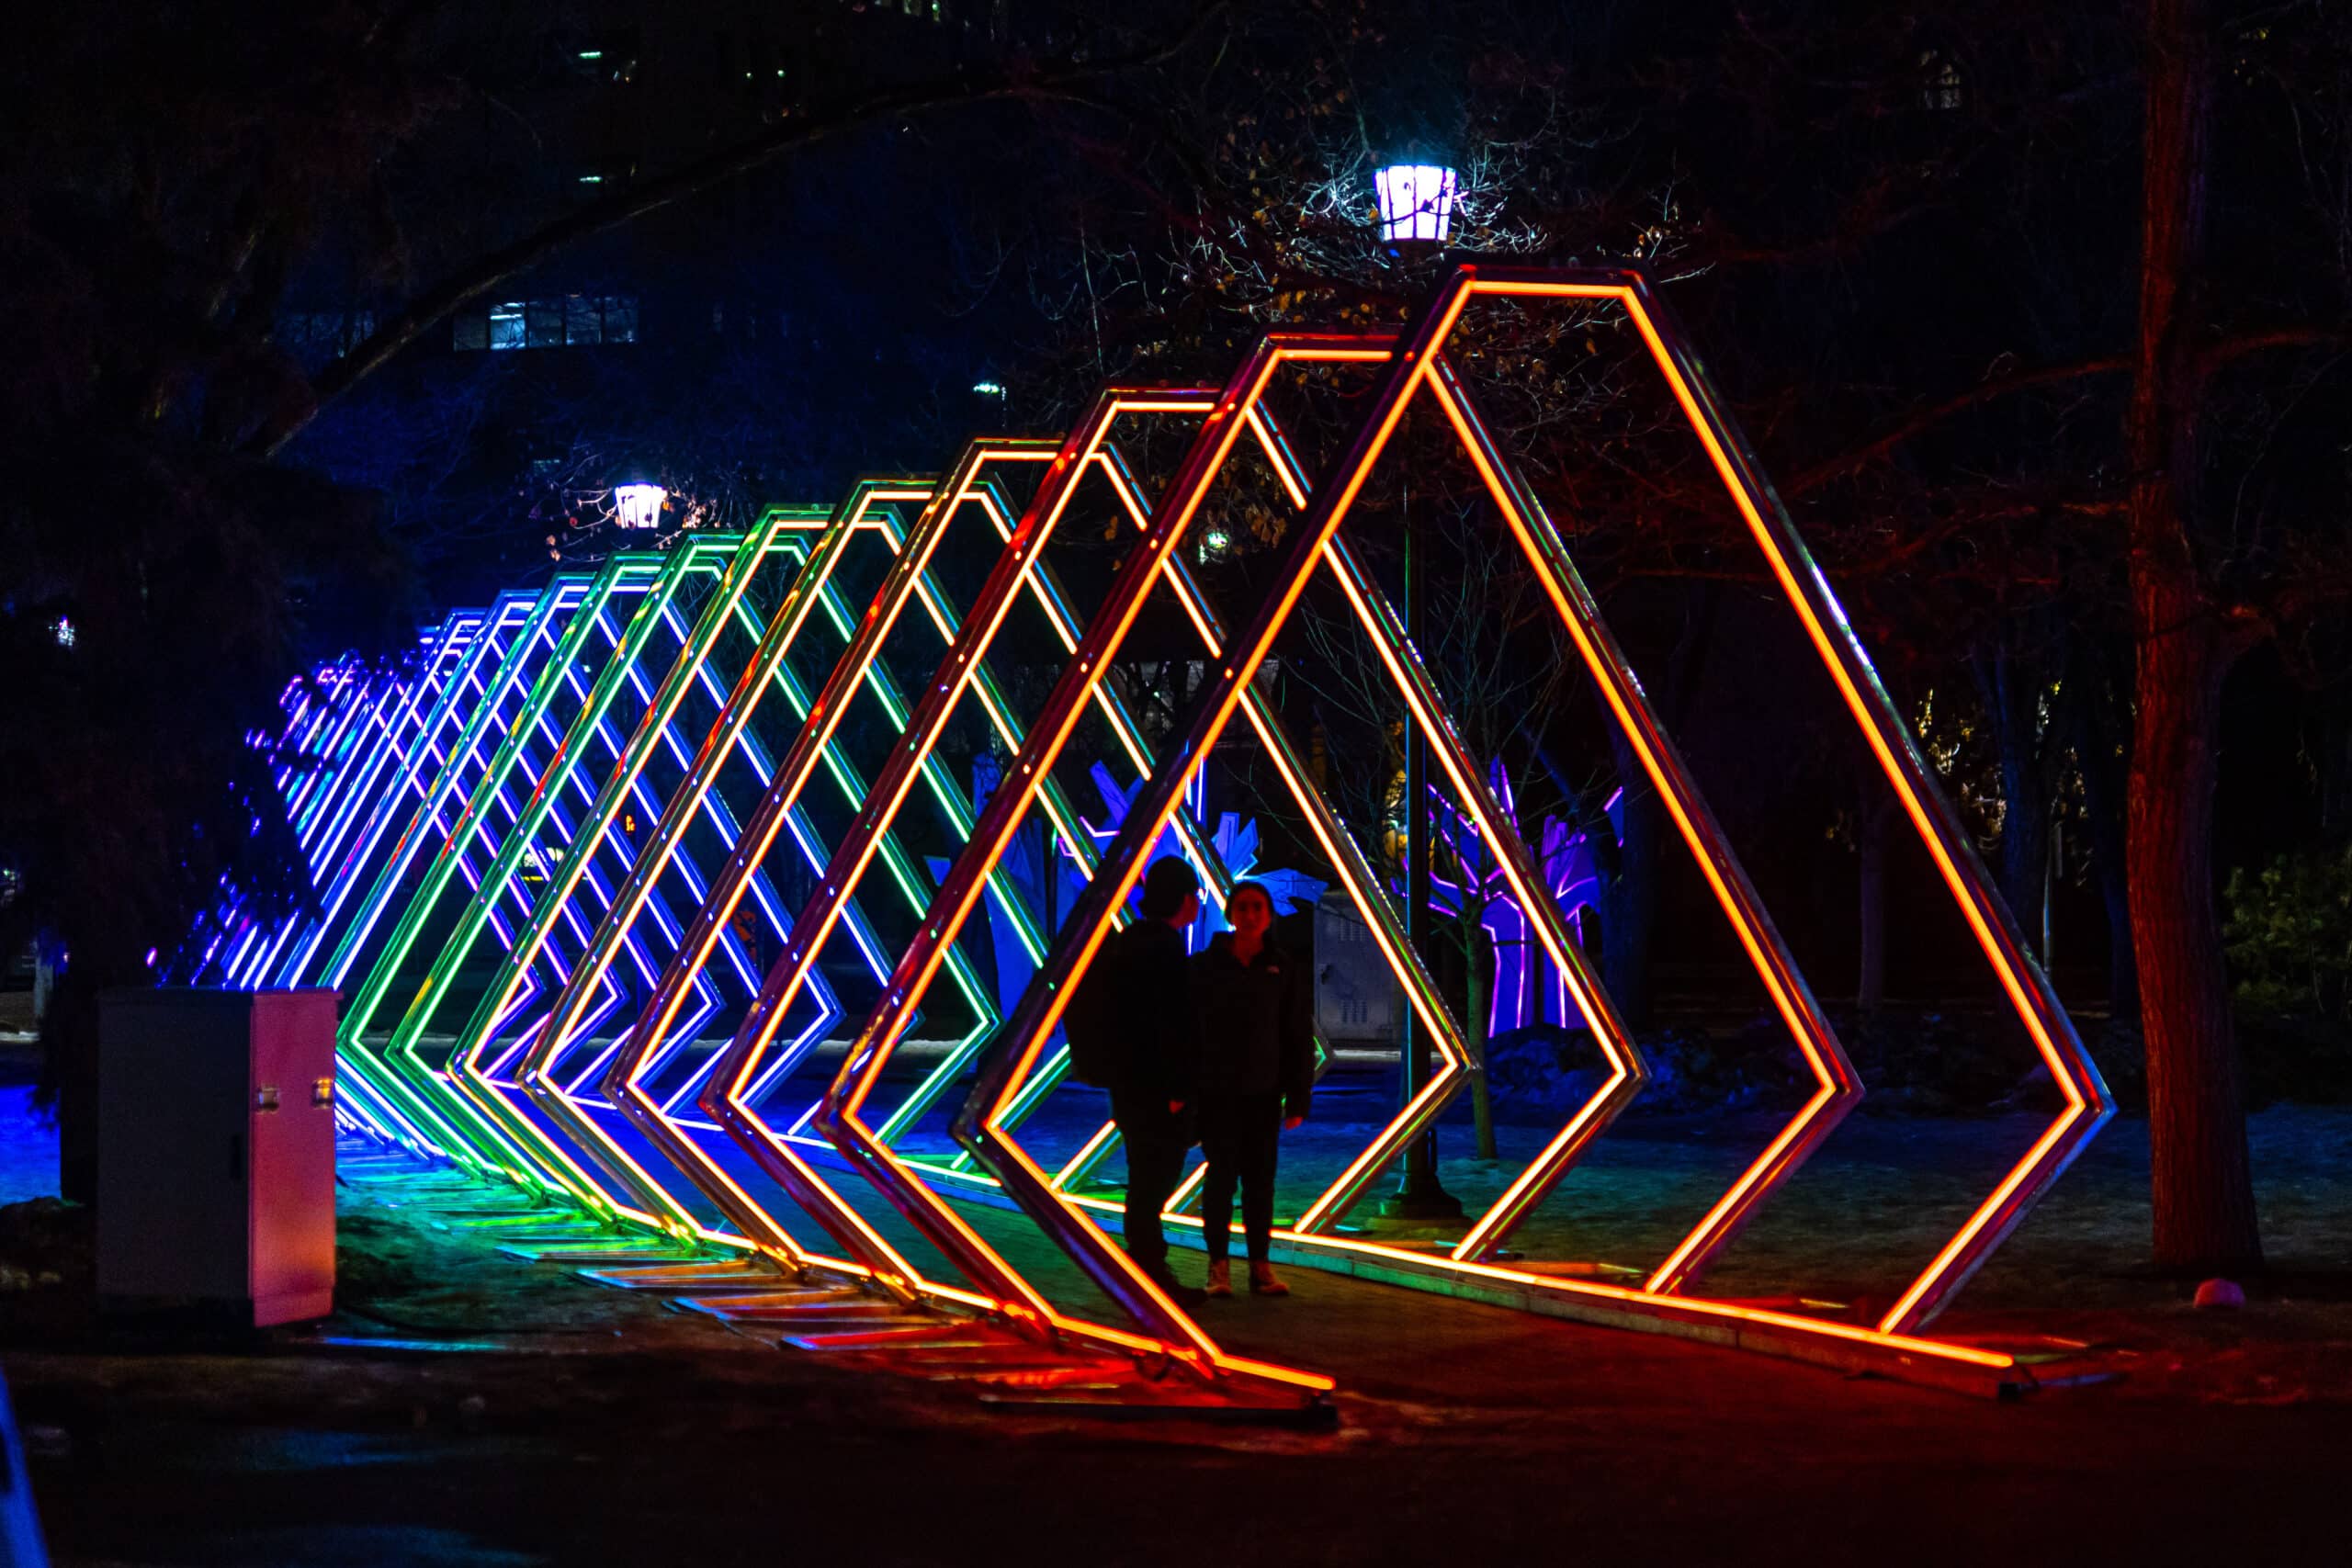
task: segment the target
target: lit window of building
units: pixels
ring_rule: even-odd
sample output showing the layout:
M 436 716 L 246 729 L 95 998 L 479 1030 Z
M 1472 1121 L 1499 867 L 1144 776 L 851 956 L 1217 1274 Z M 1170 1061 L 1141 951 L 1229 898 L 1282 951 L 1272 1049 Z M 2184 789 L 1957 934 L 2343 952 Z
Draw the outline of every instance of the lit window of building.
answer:
M 453 321 L 452 347 L 459 352 L 630 344 L 638 340 L 638 301 L 634 297 L 577 294 L 539 299 L 498 302 L 459 314 Z

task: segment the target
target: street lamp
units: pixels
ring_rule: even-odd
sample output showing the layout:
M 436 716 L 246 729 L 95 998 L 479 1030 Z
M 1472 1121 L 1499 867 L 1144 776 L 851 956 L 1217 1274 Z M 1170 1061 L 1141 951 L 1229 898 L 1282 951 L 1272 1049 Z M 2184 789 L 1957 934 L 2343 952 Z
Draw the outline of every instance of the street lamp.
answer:
M 625 529 L 650 529 L 657 526 L 667 497 L 666 488 L 652 482 L 634 482 L 618 485 L 614 490 L 614 521 L 618 527 Z
M 1451 220 L 1457 193 L 1457 172 L 1447 166 L 1420 164 L 1396 164 L 1376 170 L 1374 181 L 1382 228 L 1381 238 L 1387 242 L 1446 242 L 1450 236 Z
M 1457 187 L 1456 173 L 1448 166 L 1422 164 L 1394 164 L 1374 172 L 1383 237 L 1396 253 L 1431 251 L 1448 240 Z M 1426 740 L 1408 716 L 1404 726 L 1405 797 L 1407 803 L 1404 926 L 1408 942 L 1418 951 L 1430 926 L 1430 843 Z M 1407 1146 L 1399 1187 L 1379 1205 L 1383 1215 L 1404 1220 L 1450 1220 L 1462 1214 L 1461 1203 L 1443 1188 L 1437 1172 L 1433 1130 L 1426 1130 Z M 1408 490 L 1400 493 L 1406 636 L 1415 647 L 1426 647 L 1425 602 L 1430 554 L 1423 518 L 1411 508 Z M 1399 1104 L 1411 1106 L 1428 1082 L 1428 1043 L 1409 1006 L 1401 1022 Z

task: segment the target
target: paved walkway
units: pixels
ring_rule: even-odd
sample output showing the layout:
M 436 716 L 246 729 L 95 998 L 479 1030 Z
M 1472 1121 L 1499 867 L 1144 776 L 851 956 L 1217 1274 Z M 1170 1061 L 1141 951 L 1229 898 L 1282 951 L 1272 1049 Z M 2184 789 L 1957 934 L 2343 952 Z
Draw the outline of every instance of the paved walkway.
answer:
M 2179 1287 L 2076 1280 L 2084 1307 L 2027 1324 L 2119 1343 L 2133 1375 L 2120 1386 L 2046 1393 L 2009 1407 L 1295 1269 L 1290 1299 L 1211 1303 L 1202 1320 L 1231 1349 L 1337 1377 L 1341 1425 L 1329 1434 L 989 1412 L 963 1388 L 876 1379 L 546 1267 L 525 1266 L 397 1187 L 354 1191 L 345 1212 L 340 1315 L 315 1330 L 232 1341 L 97 1332 L 82 1309 L 87 1275 L 0 1297 L 0 1352 L 30 1446 L 33 1485 L 61 1562 L 198 1564 L 912 1562 L 1023 1559 L 1132 1563 L 1549 1561 L 1613 1549 L 1736 1562 L 2340 1562 L 2342 1455 L 2352 1450 L 2352 1308 L 2341 1275 L 2313 1275 L 2235 1315 L 2153 1306 Z M 1098 1292 L 1020 1216 L 973 1207 L 971 1221 L 1065 1308 L 1115 1322 Z M 2298 1179 L 2287 1199 L 2306 1203 L 2317 1258 L 2343 1221 L 2334 1189 Z M 19 1114 L 0 1173 L 53 1171 L 48 1134 Z M 841 1185 L 924 1267 L 946 1269 L 862 1183 Z M 2036 1221 L 2076 1247 L 2108 1238 L 2054 1204 Z M 2342 1128 L 2301 1112 L 2278 1126 L 2314 1150 Z
M 327 1345 L 280 1333 L 253 1345 L 106 1337 L 67 1321 L 15 1320 L 5 1361 L 34 1447 L 33 1482 L 62 1562 L 97 1563 L 921 1562 L 1548 1562 L 1625 1550 L 1697 1562 L 2341 1562 L 2340 1491 L 2352 1406 L 2239 1382 L 2200 1393 L 2158 1376 L 2005 1406 L 1301 1271 L 1293 1298 L 1215 1304 L 1207 1320 L 1235 1349 L 1329 1371 L 1342 1382 L 1340 1428 L 1326 1433 L 989 1413 L 962 1390 L 868 1377 L 545 1267 L 520 1265 L 394 1189 L 354 1198 L 345 1215 L 344 1311 L 328 1330 L 368 1346 Z M 978 1213 L 978 1224 L 1058 1295 L 1083 1290 L 1013 1216 Z M 2256 1337 L 2281 1320 L 2257 1306 L 2230 1330 Z M 403 1352 L 390 1340 L 440 1343 L 441 1351 Z

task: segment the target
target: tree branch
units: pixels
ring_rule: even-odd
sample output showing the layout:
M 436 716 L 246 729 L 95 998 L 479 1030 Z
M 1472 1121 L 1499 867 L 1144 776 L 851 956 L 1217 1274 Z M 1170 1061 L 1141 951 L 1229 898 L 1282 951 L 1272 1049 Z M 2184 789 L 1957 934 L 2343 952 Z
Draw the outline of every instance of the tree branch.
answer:
M 842 132 L 880 118 L 1012 98 L 1044 98 L 1092 104 L 1070 89 L 1074 85 L 1163 64 L 1186 51 L 1227 7 L 1230 0 L 1207 0 L 1169 40 L 1128 55 L 1024 75 L 1009 74 L 981 83 L 951 78 L 875 95 L 821 113 L 787 118 L 768 130 L 638 186 L 595 201 L 478 259 L 419 295 L 315 379 L 309 400 L 266 420 L 245 444 L 248 452 L 273 457 L 327 406 L 379 368 L 458 309 L 576 241 L 627 223 Z
M 2061 366 L 2045 367 L 1981 382 L 1968 390 L 1917 411 L 1864 445 L 1799 474 L 1782 491 L 1792 498 L 1849 474 L 1950 418 L 2015 393 L 2038 387 L 2132 370 L 2134 362 L 2131 355 L 2109 355 Z M 2267 351 L 2343 344 L 2345 332 L 2313 327 L 2283 327 L 2219 338 L 2207 344 L 2197 357 L 2200 376 L 2241 358 Z
M 2343 344 L 2346 338 L 2344 331 L 2304 327 L 2288 327 L 2245 333 L 2217 340 L 2207 345 L 2199 356 L 2201 374 L 2209 374 L 2237 359 L 2271 350 Z
M 1832 460 L 1803 472 L 1782 489 L 1785 495 L 1797 496 L 1854 471 L 1951 417 L 2015 393 L 2038 387 L 2130 370 L 2134 363 L 2130 355 L 2112 355 L 2060 366 L 2045 367 L 1981 382 L 1970 389 L 1915 412 L 1869 442 Z

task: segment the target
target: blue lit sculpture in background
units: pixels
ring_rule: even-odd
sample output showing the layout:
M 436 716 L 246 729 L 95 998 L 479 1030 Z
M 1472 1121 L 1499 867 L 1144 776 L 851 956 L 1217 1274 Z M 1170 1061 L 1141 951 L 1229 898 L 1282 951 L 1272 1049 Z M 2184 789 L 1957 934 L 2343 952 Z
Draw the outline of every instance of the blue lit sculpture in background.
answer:
M 1042 823 L 1031 820 L 1019 830 L 998 864 L 1049 933 L 1058 926 L 1060 915 L 1075 907 L 1088 878 L 1067 845 L 1057 843 L 1050 887 L 1045 871 L 1046 836 Z M 1259 825 L 1226 811 L 1220 814 L 1211 840 L 1220 860 L 1236 880 L 1251 880 L 1267 888 L 1277 918 L 1314 908 L 1328 883 L 1291 870 L 1258 871 Z M 999 998 L 1008 1011 L 1018 1001 L 1035 967 L 1003 895 L 992 884 L 988 892 L 989 920 L 996 963 Z M 1096 761 L 1089 773 L 1102 805 L 1102 820 L 1080 819 L 1097 847 L 1107 846 L 1115 836 L 1143 780 L 1124 791 L 1105 765 Z M 980 809 L 1001 780 L 1001 762 L 991 754 L 976 756 L 973 767 L 974 810 Z M 1221 911 L 1204 898 L 1201 914 L 1186 931 L 1188 951 L 1201 951 L 1215 933 L 1227 929 Z M 1186 805 L 1197 820 L 1205 811 L 1205 784 L 1197 773 L 1188 784 Z M 1164 831 L 1152 849 L 1151 859 L 1182 853 L 1173 829 Z M 933 856 L 927 863 L 934 877 L 943 875 L 950 862 Z

